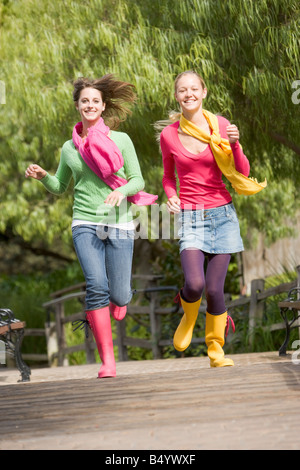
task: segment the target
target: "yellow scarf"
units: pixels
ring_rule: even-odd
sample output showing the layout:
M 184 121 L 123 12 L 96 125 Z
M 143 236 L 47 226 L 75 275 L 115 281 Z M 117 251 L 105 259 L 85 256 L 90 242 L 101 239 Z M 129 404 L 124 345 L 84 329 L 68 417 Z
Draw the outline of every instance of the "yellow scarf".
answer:
M 233 154 L 228 139 L 222 138 L 219 133 L 219 126 L 217 116 L 206 110 L 202 110 L 203 114 L 212 130 L 212 135 L 209 135 L 204 132 L 194 124 L 186 119 L 181 114 L 180 122 L 180 126 L 183 132 L 209 144 L 215 158 L 217 165 L 224 175 L 230 182 L 232 186 L 238 194 L 247 195 L 251 195 L 257 193 L 267 186 L 267 180 L 259 184 L 256 179 L 248 178 L 237 171 L 235 167 Z

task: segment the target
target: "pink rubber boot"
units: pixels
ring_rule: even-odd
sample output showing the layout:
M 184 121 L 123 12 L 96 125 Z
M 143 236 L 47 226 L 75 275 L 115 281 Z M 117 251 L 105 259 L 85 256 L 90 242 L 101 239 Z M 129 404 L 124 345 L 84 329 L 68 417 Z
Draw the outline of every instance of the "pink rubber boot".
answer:
M 108 306 L 100 309 L 92 310 L 86 312 L 86 317 L 94 336 L 99 354 L 102 364 L 98 374 L 98 378 L 111 377 L 116 377 L 116 367 L 113 346 L 112 334 L 109 308 Z
M 110 302 L 110 304 L 109 306 L 111 314 L 115 320 L 120 321 L 124 318 L 127 312 L 127 305 L 120 307 Z

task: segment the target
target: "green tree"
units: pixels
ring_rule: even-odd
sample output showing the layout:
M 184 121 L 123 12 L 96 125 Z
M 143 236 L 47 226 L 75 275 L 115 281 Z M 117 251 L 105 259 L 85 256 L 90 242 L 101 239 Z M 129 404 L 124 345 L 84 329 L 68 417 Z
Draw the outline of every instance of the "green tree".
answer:
M 62 144 L 70 138 L 73 125 L 78 119 L 71 97 L 73 80 L 79 76 L 100 76 L 109 71 L 135 84 L 139 100 L 131 116 L 120 128 L 130 134 L 135 144 L 146 181 L 146 190 L 159 194 L 161 202 L 165 201 L 161 183 L 162 172 L 161 157 L 155 139 L 153 124 L 156 120 L 164 119 L 175 105 L 172 86 L 174 78 L 181 71 L 193 68 L 202 74 L 208 86 L 207 108 L 228 118 L 239 125 L 243 148 L 251 163 L 251 174 L 259 179 L 268 178 L 268 188 L 255 197 L 234 197 L 240 216 L 243 236 L 250 232 L 249 243 L 253 243 L 255 231 L 263 232 L 269 242 L 288 234 L 292 225 L 286 222 L 295 212 L 299 198 L 300 167 L 298 163 L 300 148 L 298 124 L 300 105 L 292 101 L 293 86 L 299 78 L 299 2 L 295 0 L 226 0 L 176 0 L 91 0 L 83 3 L 76 0 L 1 0 L 0 5 L 0 80 L 5 83 L 6 105 L 0 105 L 0 232 L 2 240 L 14 240 L 29 249 L 67 260 L 74 258 L 70 232 L 72 205 L 72 186 L 63 197 L 53 197 L 37 182 L 25 180 L 24 171 L 28 164 L 35 161 L 52 173 L 57 168 Z

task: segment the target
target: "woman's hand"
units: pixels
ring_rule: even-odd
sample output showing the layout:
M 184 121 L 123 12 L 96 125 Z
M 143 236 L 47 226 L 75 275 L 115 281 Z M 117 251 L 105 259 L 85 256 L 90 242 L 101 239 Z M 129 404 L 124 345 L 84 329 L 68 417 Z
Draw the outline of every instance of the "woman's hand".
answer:
M 169 212 L 174 213 L 179 213 L 180 211 L 180 199 L 175 195 L 168 199 L 167 203 L 167 207 L 169 211 Z
M 232 125 L 227 126 L 226 130 L 227 132 L 227 136 L 230 143 L 234 143 L 238 141 L 239 139 L 239 131 L 237 127 L 237 126 L 232 124 Z
M 32 164 L 26 169 L 25 173 L 25 177 L 27 178 L 30 177 L 35 179 L 40 180 L 46 176 L 47 172 L 42 168 L 38 165 L 34 164 Z
M 119 207 L 122 201 L 125 197 L 122 193 L 117 190 L 114 190 L 108 195 L 104 202 L 106 204 L 113 206 L 117 205 Z

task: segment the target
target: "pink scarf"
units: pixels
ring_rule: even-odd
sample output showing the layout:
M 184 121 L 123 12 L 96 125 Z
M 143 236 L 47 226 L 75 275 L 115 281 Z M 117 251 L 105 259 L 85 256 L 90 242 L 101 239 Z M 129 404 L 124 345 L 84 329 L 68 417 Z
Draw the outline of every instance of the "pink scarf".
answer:
M 102 117 L 96 124 L 88 129 L 88 135 L 83 141 L 80 136 L 82 129 L 82 122 L 78 122 L 73 128 L 72 139 L 75 146 L 78 150 L 81 156 L 85 162 L 94 173 L 109 186 L 114 190 L 126 184 L 127 180 L 114 174 L 123 167 L 124 163 L 123 157 L 118 147 L 108 136 L 110 129 L 104 122 Z M 154 203 L 158 196 L 147 193 L 142 190 L 135 195 L 127 197 L 127 200 L 137 205 L 150 205 Z

